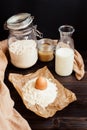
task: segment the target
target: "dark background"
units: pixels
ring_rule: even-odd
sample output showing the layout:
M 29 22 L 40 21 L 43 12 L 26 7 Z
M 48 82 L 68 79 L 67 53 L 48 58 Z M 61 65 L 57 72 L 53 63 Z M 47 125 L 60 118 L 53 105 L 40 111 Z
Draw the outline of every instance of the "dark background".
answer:
M 73 35 L 73 36 L 75 43 L 75 48 L 82 51 L 85 50 L 87 51 L 86 45 L 87 39 L 87 0 L 4 0 L 0 1 L 0 40 L 2 40 L 8 37 L 8 31 L 5 31 L 3 27 L 4 22 L 11 16 L 18 13 L 25 12 L 31 13 L 32 16 L 34 16 L 34 24 L 37 24 L 38 26 L 38 30 L 42 32 L 44 37 L 49 38 L 55 39 L 59 39 L 59 34 L 58 30 L 59 26 L 60 26 L 64 24 L 69 24 L 75 27 L 75 31 Z

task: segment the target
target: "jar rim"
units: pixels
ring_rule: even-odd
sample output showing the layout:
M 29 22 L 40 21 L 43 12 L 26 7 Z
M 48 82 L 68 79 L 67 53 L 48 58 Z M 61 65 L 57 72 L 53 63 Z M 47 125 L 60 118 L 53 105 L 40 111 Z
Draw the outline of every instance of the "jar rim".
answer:
M 45 45 L 49 48 L 48 51 L 50 50 L 54 50 L 55 46 L 53 45 L 52 40 L 47 38 L 43 38 L 43 39 L 38 40 L 38 49 L 44 50 L 45 52 L 45 47 L 46 49 Z
M 72 34 L 75 30 L 73 26 L 69 25 L 63 25 L 58 28 L 59 32 L 63 33 L 67 33 Z
M 6 23 L 7 23 L 7 28 L 9 29 L 16 30 L 23 29 L 29 26 L 32 22 L 34 18 L 35 17 L 30 16 L 32 15 L 28 13 L 21 13 L 14 15 L 9 18 Z

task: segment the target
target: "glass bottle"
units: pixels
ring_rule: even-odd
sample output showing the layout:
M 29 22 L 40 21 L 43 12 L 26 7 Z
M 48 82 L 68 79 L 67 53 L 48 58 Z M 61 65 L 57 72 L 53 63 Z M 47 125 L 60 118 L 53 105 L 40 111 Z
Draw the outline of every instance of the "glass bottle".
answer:
M 19 68 L 27 68 L 32 66 L 36 63 L 38 58 L 37 45 L 37 40 L 36 36 L 40 36 L 40 34 L 38 30 L 37 32 L 36 26 L 33 25 L 33 20 L 34 18 L 30 15 L 32 14 L 26 13 L 19 13 L 21 14 L 17 14 L 11 17 L 6 21 L 5 25 L 5 29 L 9 30 L 8 45 L 9 52 L 11 61 L 11 63 L 15 66 Z
M 58 75 L 63 76 L 69 76 L 73 71 L 74 55 L 74 41 L 72 37 L 72 35 L 75 30 L 72 26 L 68 25 L 64 25 L 59 27 L 60 39 L 56 47 L 55 56 L 55 70 Z

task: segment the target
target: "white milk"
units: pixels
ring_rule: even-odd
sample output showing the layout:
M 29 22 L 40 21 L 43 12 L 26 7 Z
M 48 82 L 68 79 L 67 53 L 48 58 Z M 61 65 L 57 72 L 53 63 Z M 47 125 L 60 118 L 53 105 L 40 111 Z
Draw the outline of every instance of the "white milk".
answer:
M 35 64 L 38 58 L 38 55 L 36 46 L 36 42 L 33 40 L 21 40 L 14 42 L 9 45 L 9 50 L 11 59 L 11 63 L 15 66 L 21 68 L 26 68 L 30 67 Z
M 55 61 L 55 70 L 58 75 L 63 76 L 67 76 L 71 74 L 73 70 L 74 55 L 74 51 L 72 49 L 68 48 L 60 48 L 56 50 Z

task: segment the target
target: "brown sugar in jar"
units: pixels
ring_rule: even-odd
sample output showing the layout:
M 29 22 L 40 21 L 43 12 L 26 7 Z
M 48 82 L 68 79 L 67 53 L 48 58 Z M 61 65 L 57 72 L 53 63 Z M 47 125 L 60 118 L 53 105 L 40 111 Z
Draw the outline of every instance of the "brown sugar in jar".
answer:
M 45 62 L 47 62 L 53 60 L 54 56 L 54 46 L 50 43 L 48 43 L 44 41 L 45 42 L 39 43 L 38 48 L 38 52 L 39 60 Z

